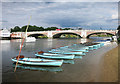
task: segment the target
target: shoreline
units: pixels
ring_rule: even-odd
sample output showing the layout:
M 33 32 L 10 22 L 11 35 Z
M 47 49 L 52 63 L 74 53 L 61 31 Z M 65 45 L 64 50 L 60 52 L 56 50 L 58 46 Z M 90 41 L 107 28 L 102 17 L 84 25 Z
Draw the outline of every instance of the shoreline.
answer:
M 98 74 L 100 74 L 98 78 L 98 81 L 103 82 L 118 82 L 118 47 L 120 47 L 120 45 L 118 45 L 118 46 L 107 52 L 106 52 L 101 60 L 100 64 L 101 68 L 100 69 L 100 73 Z

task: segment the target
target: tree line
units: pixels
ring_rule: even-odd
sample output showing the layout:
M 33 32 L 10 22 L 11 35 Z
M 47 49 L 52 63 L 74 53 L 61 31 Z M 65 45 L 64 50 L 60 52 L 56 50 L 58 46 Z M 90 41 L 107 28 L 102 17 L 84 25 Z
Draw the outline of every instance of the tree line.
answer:
M 120 43 L 120 24 L 117 29 L 118 31 L 117 35 L 118 33 L 118 37 L 117 40 L 118 38 L 118 43 Z
M 42 27 L 39 27 L 35 25 L 34 26 L 30 25 L 29 26 L 27 31 L 29 32 L 34 31 L 47 31 L 59 29 L 62 30 L 75 30 L 71 28 L 63 28 L 53 27 L 49 27 L 45 28 L 41 26 Z M 25 31 L 27 27 L 27 25 L 24 26 L 21 27 L 21 28 L 18 26 L 13 27 L 15 28 L 11 28 L 11 32 L 25 32 Z M 80 31 L 82 28 L 79 28 Z

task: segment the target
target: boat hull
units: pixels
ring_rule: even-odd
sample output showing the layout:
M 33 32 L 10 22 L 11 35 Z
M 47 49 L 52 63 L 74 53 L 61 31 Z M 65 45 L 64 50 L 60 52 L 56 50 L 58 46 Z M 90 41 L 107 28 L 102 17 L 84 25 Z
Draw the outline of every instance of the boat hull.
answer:
M 58 59 L 74 59 L 74 55 L 63 55 L 57 54 L 53 55 L 55 54 L 47 55 L 35 54 L 36 56 L 45 58 Z
M 65 50 L 71 51 L 75 51 L 86 52 L 90 52 L 86 49 L 76 48 L 70 49 L 72 48 L 68 49 L 70 48 L 65 48 Z M 56 50 L 60 51 L 60 49 L 53 49 L 50 51 L 58 51 Z M 64 49 L 63 48 L 63 50 L 64 50 Z
M 45 59 L 41 59 L 35 58 L 37 59 L 33 58 L 35 59 L 31 58 L 22 58 L 24 59 L 20 59 L 19 58 L 18 63 L 27 65 L 31 65 L 42 66 L 61 66 L 63 64 L 63 60 L 53 60 Z M 15 58 L 10 59 L 14 62 L 17 62 L 17 59 Z
M 34 37 L 27 37 L 25 40 L 25 42 L 35 42 L 36 40 L 36 38 Z
M 70 55 L 87 55 L 83 52 L 75 51 L 69 51 L 65 52 L 59 51 L 49 51 L 49 52 L 57 54 L 63 54 L 67 55 L 65 54 Z

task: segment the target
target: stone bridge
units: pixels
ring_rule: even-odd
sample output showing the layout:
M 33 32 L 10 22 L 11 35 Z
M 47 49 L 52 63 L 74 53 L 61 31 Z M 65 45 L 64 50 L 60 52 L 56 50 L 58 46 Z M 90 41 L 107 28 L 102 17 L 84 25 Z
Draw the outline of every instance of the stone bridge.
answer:
M 43 35 L 48 37 L 49 38 L 58 38 L 63 34 L 73 34 L 83 38 L 89 38 L 91 35 L 104 33 L 114 36 L 117 34 L 117 30 L 60 30 L 56 31 L 41 31 L 27 32 L 27 36 L 35 36 L 33 37 Z M 13 32 L 11 35 L 11 37 L 16 38 L 23 38 L 23 37 L 25 34 L 25 32 Z

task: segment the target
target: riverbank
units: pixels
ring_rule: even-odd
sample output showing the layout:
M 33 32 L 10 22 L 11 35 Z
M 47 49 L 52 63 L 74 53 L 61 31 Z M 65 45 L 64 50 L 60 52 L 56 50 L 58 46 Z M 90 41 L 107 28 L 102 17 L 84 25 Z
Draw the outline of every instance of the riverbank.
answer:
M 117 47 L 111 50 L 104 54 L 104 56 L 102 60 L 100 61 L 102 61 L 100 65 L 102 66 L 101 69 L 100 77 L 99 77 L 98 81 L 103 82 L 117 82 L 118 80 L 118 47 L 120 47 L 120 45 L 117 46 Z

